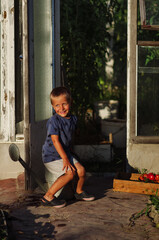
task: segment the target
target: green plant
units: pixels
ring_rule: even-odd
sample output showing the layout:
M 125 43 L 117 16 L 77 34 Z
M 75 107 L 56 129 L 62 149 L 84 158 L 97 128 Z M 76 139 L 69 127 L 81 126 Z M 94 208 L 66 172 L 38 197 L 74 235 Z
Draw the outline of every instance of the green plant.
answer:
M 65 85 L 71 89 L 74 105 L 73 109 L 78 118 L 84 122 L 87 109 L 89 108 L 93 109 L 94 102 L 103 97 L 102 88 L 102 82 L 106 83 L 107 77 L 106 79 L 105 67 L 108 60 L 108 56 L 109 54 L 107 50 L 109 46 L 111 37 L 110 29 L 113 22 L 115 5 L 117 1 L 115 0 L 98 0 L 100 1 L 92 0 L 63 0 L 61 3 L 61 57 L 63 66 L 65 70 Z
M 158 25 L 158 20 L 159 14 L 157 10 L 159 5 L 158 0 L 152 0 L 154 1 L 148 0 L 150 1 L 145 1 L 146 13 L 147 19 L 146 17 L 147 23 L 145 24 L 152 25 Z
M 114 61 L 113 68 L 113 79 L 111 79 L 111 85 L 112 93 L 111 97 L 115 98 L 115 99 L 119 100 L 119 118 L 123 119 L 126 118 L 126 91 L 127 73 L 126 75 L 127 69 L 127 18 L 127 0 L 118 0 L 115 6 L 115 8 L 114 13 L 115 11 L 114 20 L 113 40 L 113 44 L 114 43 L 112 48 L 113 60 Z
M 158 198 L 157 194 L 154 196 L 150 196 L 150 198 L 151 204 L 149 205 L 154 205 L 156 210 L 157 210 L 159 214 L 159 196 Z M 157 192 L 158 192 L 158 191 L 157 190 Z
M 139 212 L 135 214 L 133 214 L 129 220 L 130 220 L 130 225 L 134 225 L 136 219 L 140 217 L 145 214 L 147 216 L 148 216 L 151 209 L 151 205 L 152 207 L 153 205 L 158 212 L 159 215 L 159 197 L 157 196 L 158 194 L 158 190 L 157 190 L 155 195 L 151 195 L 149 200 L 147 204 L 146 203 L 146 207 Z
M 8 238 L 8 234 L 6 224 L 5 215 L 3 211 L 1 209 L 0 211 L 0 239 L 3 240 L 7 240 Z
M 144 168 L 140 170 L 139 168 L 135 168 L 139 174 L 145 174 L 149 171 L 148 170 Z

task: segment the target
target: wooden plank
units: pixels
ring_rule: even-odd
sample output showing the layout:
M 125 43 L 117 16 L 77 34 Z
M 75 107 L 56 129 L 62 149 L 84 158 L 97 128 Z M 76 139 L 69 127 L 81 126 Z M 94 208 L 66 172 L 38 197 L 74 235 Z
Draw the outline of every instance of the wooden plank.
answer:
M 159 46 L 159 41 L 138 41 L 137 45 L 138 44 L 140 46 Z
M 146 11 L 145 4 L 145 0 L 139 0 L 140 11 L 140 15 L 141 25 L 143 25 L 146 21 Z
M 132 137 L 132 140 L 133 144 L 139 144 L 137 143 L 144 144 L 158 144 L 159 142 L 159 136 L 136 136 Z
M 131 180 L 138 180 L 141 174 L 133 173 L 132 172 L 130 179 Z
M 123 192 L 136 193 L 150 195 L 156 195 L 156 192 L 159 197 L 159 184 L 157 183 L 149 183 L 141 182 L 137 181 L 139 177 L 142 174 L 131 174 L 131 175 L 129 179 L 130 180 L 116 179 L 116 177 L 113 181 L 113 191 L 118 192 L 116 191 Z
M 154 30 L 159 30 L 159 25 L 141 25 L 141 29 Z

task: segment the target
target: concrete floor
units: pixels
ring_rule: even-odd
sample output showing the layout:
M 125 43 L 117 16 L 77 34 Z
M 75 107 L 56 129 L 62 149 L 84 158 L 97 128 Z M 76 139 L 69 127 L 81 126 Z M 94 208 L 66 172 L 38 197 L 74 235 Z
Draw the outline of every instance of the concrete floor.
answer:
M 152 221 L 149 217 L 144 215 L 134 221 L 133 216 L 136 213 L 141 211 L 147 204 L 149 196 L 137 194 L 129 193 L 113 192 L 112 186 L 113 182 L 113 178 L 92 176 L 88 178 L 85 185 L 85 189 L 96 196 L 96 200 L 92 202 L 85 202 L 72 200 L 68 202 L 66 207 L 61 209 L 56 209 L 52 207 L 47 207 L 41 206 L 40 201 L 41 193 L 30 193 L 24 191 L 24 182 L 23 176 L 20 176 L 18 180 L 6 180 L 0 181 L 0 208 L 7 211 L 9 214 L 9 219 L 10 226 L 9 230 L 12 235 L 12 239 L 21 240 L 26 240 L 30 239 L 37 240 L 49 240 L 53 239 L 58 240 L 104 240 L 129 240 L 133 239 L 140 240 L 159 240 L 159 229 L 156 229 Z

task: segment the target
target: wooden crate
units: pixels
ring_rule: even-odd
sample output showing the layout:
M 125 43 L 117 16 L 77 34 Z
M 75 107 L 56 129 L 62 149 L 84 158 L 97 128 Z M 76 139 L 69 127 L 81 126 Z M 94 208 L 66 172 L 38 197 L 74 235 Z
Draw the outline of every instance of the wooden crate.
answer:
M 138 180 L 138 179 L 141 174 L 131 173 L 118 173 L 116 177 L 114 178 L 113 183 L 113 191 L 126 192 L 133 193 L 137 193 L 151 195 L 156 195 L 156 192 L 159 197 L 159 183 L 147 183 L 139 181 Z

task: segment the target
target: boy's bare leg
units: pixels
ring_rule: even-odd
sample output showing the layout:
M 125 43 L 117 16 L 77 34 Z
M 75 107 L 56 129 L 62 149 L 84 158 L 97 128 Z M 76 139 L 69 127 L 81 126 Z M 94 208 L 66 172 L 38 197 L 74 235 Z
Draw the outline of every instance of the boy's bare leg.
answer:
M 49 201 L 50 201 L 54 198 L 54 194 L 57 192 L 69 182 L 72 180 L 75 174 L 76 173 L 70 170 L 68 171 L 63 175 L 58 178 L 52 185 L 49 189 L 44 196 L 45 199 Z
M 83 192 L 83 187 L 85 180 L 85 170 L 83 166 L 79 163 L 76 163 L 75 166 L 76 167 L 79 180 L 78 179 L 76 190 L 75 197 L 77 200 L 92 201 L 96 198 L 92 195 L 90 195 L 84 191 Z
M 76 192 L 79 194 L 83 192 L 83 187 L 85 180 L 85 170 L 83 166 L 79 163 L 76 163 L 75 166 L 77 170 L 78 178 L 79 178 L 77 184 L 76 188 Z

